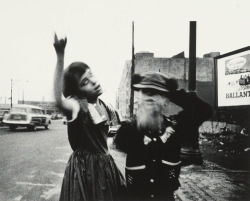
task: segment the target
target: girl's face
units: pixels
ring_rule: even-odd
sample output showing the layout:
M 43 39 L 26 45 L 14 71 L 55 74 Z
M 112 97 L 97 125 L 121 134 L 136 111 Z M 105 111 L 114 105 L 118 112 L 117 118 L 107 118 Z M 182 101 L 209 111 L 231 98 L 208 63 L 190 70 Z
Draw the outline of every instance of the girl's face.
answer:
M 103 91 L 99 83 L 94 75 L 93 75 L 91 70 L 89 69 L 88 68 L 84 74 L 83 74 L 79 80 L 79 89 L 80 95 L 87 98 L 94 99 L 101 95 L 103 92 Z

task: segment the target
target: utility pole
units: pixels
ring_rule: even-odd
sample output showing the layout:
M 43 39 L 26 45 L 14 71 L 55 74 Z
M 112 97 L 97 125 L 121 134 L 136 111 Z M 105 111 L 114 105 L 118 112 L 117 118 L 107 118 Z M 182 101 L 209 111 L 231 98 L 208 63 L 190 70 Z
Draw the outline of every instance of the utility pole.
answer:
M 130 104 L 130 117 L 133 118 L 134 102 L 134 92 L 132 88 L 132 77 L 134 73 L 135 69 L 135 65 L 134 60 L 135 59 L 134 52 L 134 20 L 132 23 L 132 54 L 131 69 L 131 82 L 130 87 L 131 85 L 130 91 L 131 89 Z
M 25 100 L 24 99 L 24 89 L 22 89 L 22 98 L 23 98 L 22 102 L 24 105 Z
M 19 81 L 23 81 L 24 80 L 20 80 L 14 79 L 16 80 L 11 79 L 11 98 L 10 96 L 11 104 L 11 109 L 13 105 L 13 87 L 15 82 Z M 24 99 L 24 87 L 22 90 L 22 102 L 24 105 L 25 100 Z M 28 82 L 28 80 L 24 81 L 27 82 Z M 18 100 L 19 102 L 19 98 L 18 96 Z
M 196 21 L 190 21 L 190 32 L 189 49 L 189 71 L 188 76 L 189 74 L 188 83 L 188 91 L 194 93 L 196 93 Z
M 12 99 L 13 101 L 12 92 L 13 84 L 13 80 L 11 78 L 11 99 L 10 97 L 11 101 L 11 109 L 12 107 Z
M 204 162 L 203 161 L 199 147 L 198 141 L 199 135 L 198 129 L 194 122 L 194 115 L 192 112 L 190 119 L 190 126 L 189 130 L 186 131 L 186 136 L 185 141 L 181 149 L 181 158 L 183 163 L 186 164 L 201 164 Z M 189 50 L 189 63 L 188 82 L 188 93 L 193 96 L 196 96 L 196 21 L 190 21 L 190 29 Z M 190 106 L 192 107 L 191 109 L 195 106 Z

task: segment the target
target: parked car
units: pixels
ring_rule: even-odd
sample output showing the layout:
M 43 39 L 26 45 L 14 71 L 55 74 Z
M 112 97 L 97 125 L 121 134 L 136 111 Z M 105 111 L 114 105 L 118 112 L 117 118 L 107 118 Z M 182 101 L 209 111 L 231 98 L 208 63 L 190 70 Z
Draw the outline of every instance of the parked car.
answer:
M 32 130 L 36 130 L 37 125 L 38 126 L 44 126 L 47 130 L 50 123 L 51 123 L 49 115 L 45 115 L 45 113 L 43 109 L 37 106 L 29 105 L 23 105 L 19 104 L 21 105 L 16 105 L 12 107 L 9 114 L 4 116 L 3 123 L 9 126 L 10 130 L 13 131 L 18 127 L 27 127 L 27 129 Z
M 65 115 L 62 119 L 63 124 L 67 125 L 68 122 L 66 117 Z
M 5 110 L 0 110 L 0 124 L 2 124 L 3 119 L 5 115 L 9 113 L 9 110 L 5 109 L 7 110 L 3 109 Z
M 56 120 L 64 118 L 63 117 L 63 115 L 61 114 L 52 114 L 51 117 L 52 120 Z

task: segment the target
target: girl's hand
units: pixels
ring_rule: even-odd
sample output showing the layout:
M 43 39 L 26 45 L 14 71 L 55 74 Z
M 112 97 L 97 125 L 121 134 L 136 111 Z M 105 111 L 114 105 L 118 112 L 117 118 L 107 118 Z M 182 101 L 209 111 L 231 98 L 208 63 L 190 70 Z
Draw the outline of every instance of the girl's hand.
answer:
M 67 38 L 58 40 L 58 38 L 55 32 L 54 40 L 54 44 L 53 44 L 55 48 L 57 54 L 64 54 L 65 49 L 67 41 Z

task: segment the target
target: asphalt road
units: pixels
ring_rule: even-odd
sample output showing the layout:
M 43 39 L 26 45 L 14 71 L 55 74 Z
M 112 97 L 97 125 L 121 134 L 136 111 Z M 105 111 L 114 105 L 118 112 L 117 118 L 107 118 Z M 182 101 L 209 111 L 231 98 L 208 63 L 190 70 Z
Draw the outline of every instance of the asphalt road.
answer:
M 67 137 L 67 126 L 63 125 L 62 121 L 58 120 L 54 120 L 47 131 L 42 127 L 35 131 L 28 131 L 25 129 L 18 129 L 14 132 L 9 131 L 7 127 L 0 127 L 0 201 L 58 201 L 63 177 L 67 161 L 72 151 L 69 145 Z M 208 201 L 213 200 L 219 201 L 238 200 L 244 201 L 249 200 L 249 171 L 233 170 L 226 169 L 206 160 L 202 166 L 198 166 L 192 165 L 182 168 L 180 177 L 181 187 L 176 193 L 176 200 L 181 201 L 204 200 Z M 117 165 L 124 175 L 125 158 L 125 154 L 110 148 L 110 152 L 114 158 Z M 107 143 L 111 144 L 112 138 L 109 138 Z
M 24 128 L 18 128 L 15 132 L 11 132 L 8 127 L 0 127 L 0 201 L 58 201 L 65 169 L 67 162 L 72 151 L 69 144 L 67 134 L 67 126 L 63 124 L 61 120 L 53 120 L 47 131 L 42 127 L 38 127 L 36 131 L 28 131 Z M 110 151 L 114 158 L 118 166 L 124 175 L 125 158 L 125 154 L 119 152 L 112 149 Z M 112 141 L 112 137 L 108 139 L 109 145 Z
M 0 201 L 38 201 L 49 200 L 51 201 L 58 200 L 63 176 L 67 161 L 72 152 L 68 142 L 66 126 L 59 120 L 54 120 L 47 131 L 42 127 L 35 131 L 28 131 L 25 129 L 18 129 L 14 132 L 11 132 L 8 128 L 0 127 Z

